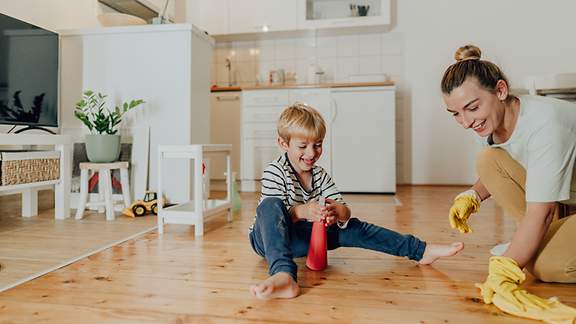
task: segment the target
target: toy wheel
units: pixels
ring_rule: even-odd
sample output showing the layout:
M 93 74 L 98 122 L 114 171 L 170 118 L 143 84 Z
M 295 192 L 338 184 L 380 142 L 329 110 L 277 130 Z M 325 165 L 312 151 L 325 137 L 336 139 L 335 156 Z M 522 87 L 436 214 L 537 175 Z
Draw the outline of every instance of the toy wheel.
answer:
M 141 205 L 135 205 L 132 209 L 133 212 L 136 217 L 140 217 L 145 215 L 146 214 L 146 210 L 145 206 Z
M 158 208 L 157 203 L 155 203 L 151 206 L 151 210 L 152 214 L 157 215 L 158 213 Z

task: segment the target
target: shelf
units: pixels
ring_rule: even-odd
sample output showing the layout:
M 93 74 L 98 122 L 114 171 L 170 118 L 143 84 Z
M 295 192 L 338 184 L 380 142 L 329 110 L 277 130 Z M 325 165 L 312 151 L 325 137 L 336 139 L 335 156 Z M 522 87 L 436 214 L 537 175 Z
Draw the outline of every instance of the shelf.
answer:
M 213 200 L 209 199 L 204 201 L 204 210 L 203 208 L 204 215 L 208 216 L 212 214 L 216 214 L 222 211 L 228 209 L 231 205 L 229 201 L 223 200 Z M 185 213 L 194 213 L 195 209 L 194 201 L 188 201 L 188 202 L 167 207 L 163 208 L 164 212 Z
M 0 186 L 0 191 L 8 191 L 12 190 L 16 191 L 24 189 L 27 189 L 35 187 L 47 186 L 57 184 L 61 181 L 59 180 L 49 180 L 51 181 L 46 181 L 27 183 L 14 185 Z
M 327 28 L 350 27 L 373 26 L 382 26 L 390 24 L 391 17 L 390 8 L 390 0 L 359 0 L 355 1 L 331 0 L 303 0 L 305 3 L 300 14 L 301 18 L 300 24 L 302 28 L 311 29 Z M 350 4 L 361 5 L 369 5 L 370 7 L 366 16 L 353 16 Z

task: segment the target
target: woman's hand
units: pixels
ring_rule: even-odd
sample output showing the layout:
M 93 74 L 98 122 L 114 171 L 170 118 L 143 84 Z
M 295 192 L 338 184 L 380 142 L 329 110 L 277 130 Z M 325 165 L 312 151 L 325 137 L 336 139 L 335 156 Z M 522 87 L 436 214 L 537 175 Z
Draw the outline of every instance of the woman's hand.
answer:
M 550 322 L 561 322 L 572 323 L 576 317 L 576 309 L 570 307 L 561 303 L 555 299 L 544 299 L 530 293 L 519 287 L 526 278 L 524 273 L 517 262 L 513 259 L 502 256 L 495 256 L 490 258 L 489 267 L 489 273 L 485 282 L 481 284 L 475 284 L 480 290 L 483 301 L 487 304 L 494 304 L 500 309 L 508 313 L 518 316 Z
M 449 211 L 449 220 L 451 227 L 458 230 L 462 233 L 468 233 L 472 231 L 467 222 L 471 214 L 475 213 L 479 210 L 481 201 L 480 197 L 476 191 L 472 189 L 466 191 L 461 193 L 455 197 L 453 204 Z

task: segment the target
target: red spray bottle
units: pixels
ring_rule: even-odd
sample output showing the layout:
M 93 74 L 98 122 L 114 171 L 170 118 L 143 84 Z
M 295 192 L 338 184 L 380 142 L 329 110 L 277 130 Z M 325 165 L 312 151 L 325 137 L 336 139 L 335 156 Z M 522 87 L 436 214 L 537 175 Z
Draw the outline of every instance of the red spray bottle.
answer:
M 315 221 L 313 224 L 309 248 L 307 256 L 306 265 L 310 270 L 317 271 L 324 270 L 327 266 L 327 230 L 324 221 Z M 319 203 L 321 206 L 325 206 L 325 198 L 320 196 Z

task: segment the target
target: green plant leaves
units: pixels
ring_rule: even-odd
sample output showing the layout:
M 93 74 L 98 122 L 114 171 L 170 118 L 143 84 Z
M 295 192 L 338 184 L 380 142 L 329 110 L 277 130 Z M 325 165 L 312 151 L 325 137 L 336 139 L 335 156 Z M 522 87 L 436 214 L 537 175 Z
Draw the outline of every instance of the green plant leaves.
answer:
M 107 96 L 100 93 L 95 93 L 90 90 L 88 90 L 83 93 L 82 99 L 76 103 L 74 114 L 90 131 L 91 133 L 102 134 L 117 134 L 117 126 L 121 123 L 122 117 L 126 112 L 143 104 L 146 101 L 140 99 L 127 102 L 110 110 L 105 107 Z

